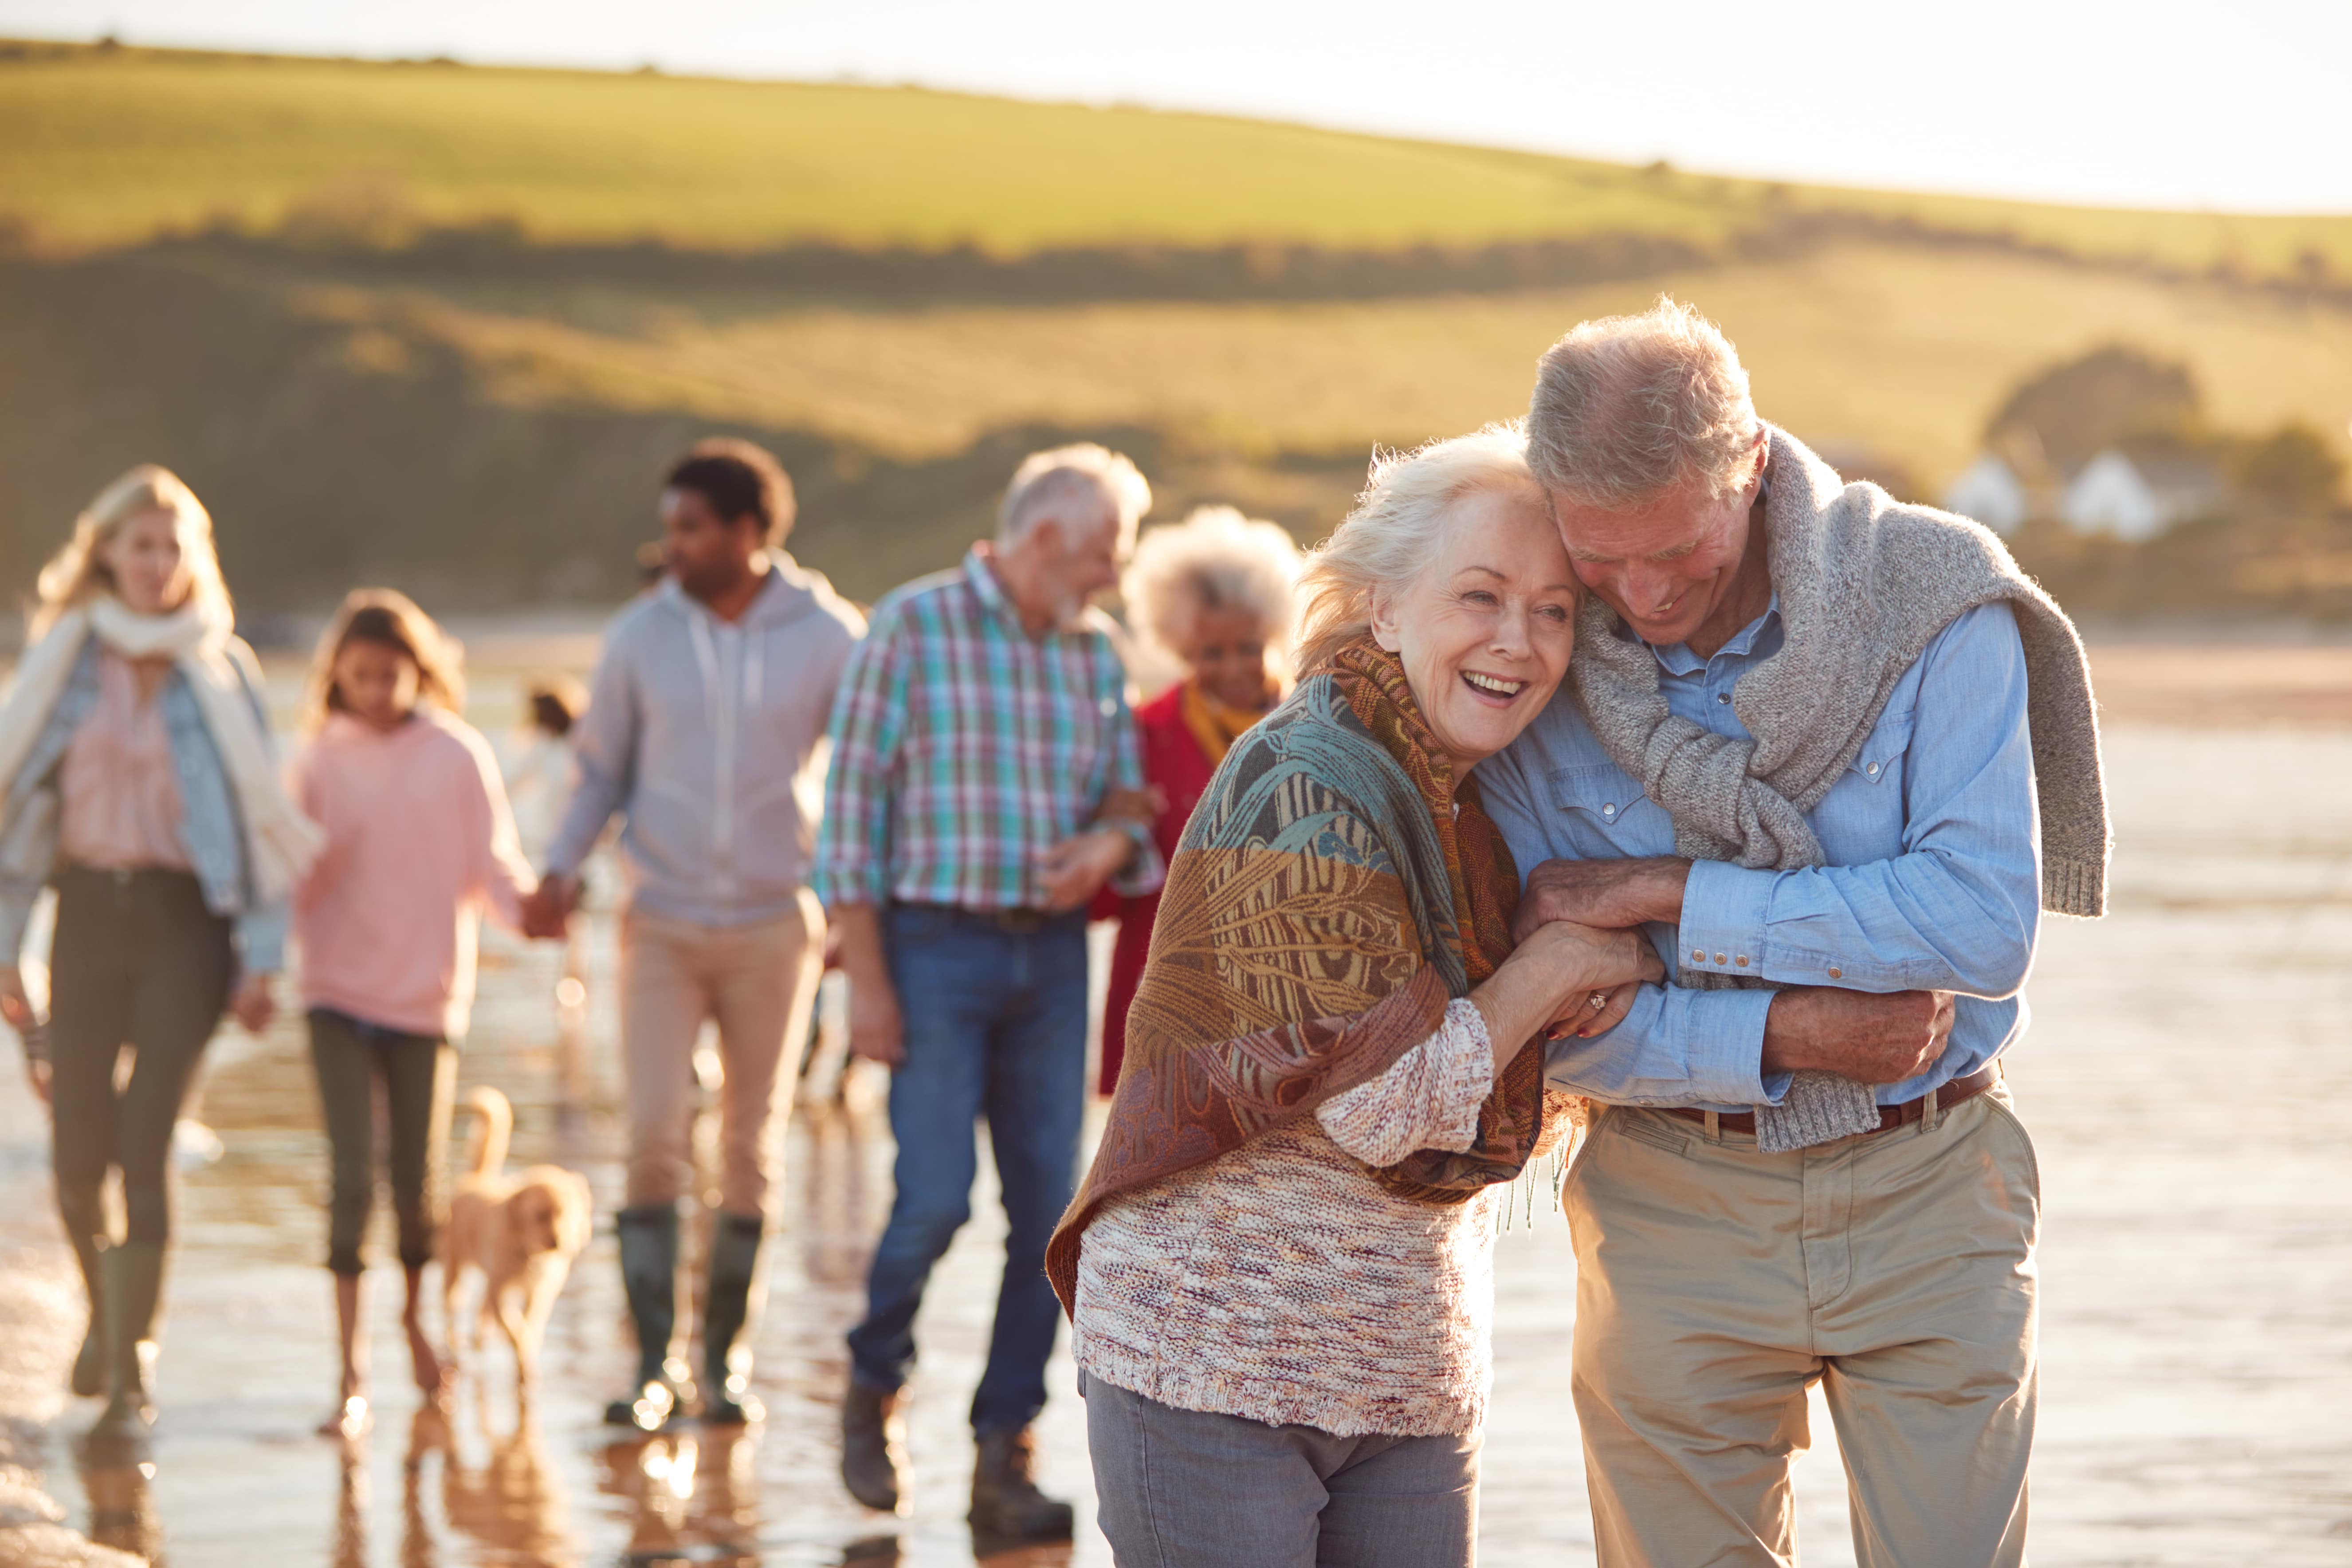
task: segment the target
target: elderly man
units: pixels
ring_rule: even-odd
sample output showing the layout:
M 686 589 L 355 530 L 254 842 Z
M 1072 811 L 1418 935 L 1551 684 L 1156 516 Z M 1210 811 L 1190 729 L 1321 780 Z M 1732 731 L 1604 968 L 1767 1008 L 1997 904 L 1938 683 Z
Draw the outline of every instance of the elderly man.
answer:
M 1155 889 L 1161 876 L 1123 666 L 1091 597 L 1114 584 L 1150 491 L 1130 461 L 1094 445 L 1036 453 L 1021 465 L 1002 503 L 996 542 L 976 543 L 960 565 L 886 596 L 848 671 L 833 721 L 834 753 L 814 881 L 841 935 L 854 1052 L 894 1068 L 888 1111 L 898 1145 L 895 1201 L 871 1267 L 867 1316 L 847 1337 L 853 1361 L 844 1415 L 844 1481 L 867 1506 L 896 1511 L 907 1495 L 898 1401 L 915 1358 L 913 1324 L 930 1270 L 970 1213 L 977 1118 L 986 1117 L 1010 1232 L 988 1363 L 971 1409 L 978 1450 L 970 1515 L 977 1531 L 1000 1541 L 1067 1538 L 1072 1510 L 1035 1489 L 1029 1426 L 1045 1402 L 1044 1373 L 1060 1311 L 1042 1266 L 1045 1246 L 1073 1192 L 1082 1112 L 1087 1020 L 1087 905 L 1106 882 L 1130 895 Z
M 1573 1378 L 1602 1564 L 1782 1563 L 1794 1553 L 1787 1463 L 1806 1442 L 1806 1386 L 1822 1381 L 1852 1480 L 1854 1547 L 1864 1565 L 2021 1563 L 2035 1396 L 2034 1154 L 2002 1086 L 2000 1057 L 2020 1038 L 2039 912 L 2100 913 L 2108 843 L 2088 677 L 2073 627 L 1984 529 L 1843 481 L 1800 442 L 1757 419 L 1736 352 L 1708 321 L 1666 300 L 1643 315 L 1583 323 L 1544 355 L 1530 416 L 1530 454 L 1589 598 L 1566 689 L 1510 751 L 1481 770 L 1489 808 L 1529 876 L 1522 924 L 1555 918 L 1650 929 L 1675 974 L 1606 1033 L 1554 1046 L 1551 1081 L 1605 1104 L 1565 1194 L 1580 1268 Z

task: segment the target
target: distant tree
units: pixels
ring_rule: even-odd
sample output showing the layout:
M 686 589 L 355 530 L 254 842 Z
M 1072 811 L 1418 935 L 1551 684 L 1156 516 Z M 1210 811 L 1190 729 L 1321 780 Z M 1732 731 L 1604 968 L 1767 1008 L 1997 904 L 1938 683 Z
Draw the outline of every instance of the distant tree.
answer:
M 2282 511 L 2315 512 L 2334 505 L 2346 466 L 2325 435 L 2306 424 L 2290 421 L 2265 436 L 2248 439 L 2238 452 L 2234 476 L 2240 487 L 2250 496 Z
M 2201 394 L 2188 365 L 2158 358 L 2138 348 L 2120 343 L 2100 347 L 2077 358 L 2044 368 L 2019 384 L 1987 422 L 1986 447 L 2000 452 L 2030 444 L 2063 470 L 2071 471 L 2106 447 L 2135 437 L 2189 436 L 2201 421 Z

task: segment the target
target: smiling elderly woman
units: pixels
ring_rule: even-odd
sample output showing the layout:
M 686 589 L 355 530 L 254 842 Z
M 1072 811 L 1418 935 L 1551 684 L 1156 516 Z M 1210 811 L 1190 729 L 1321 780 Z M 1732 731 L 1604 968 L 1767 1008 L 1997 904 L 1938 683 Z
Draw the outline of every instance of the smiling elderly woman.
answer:
M 1479 1430 L 1489 1381 L 1490 1258 L 1498 1192 L 1549 1141 L 1538 1037 L 1605 1026 L 1658 960 L 1638 935 L 1556 922 L 1509 949 L 1518 878 L 1468 773 L 1515 738 L 1554 693 L 1570 659 L 1577 600 L 1572 574 L 1516 429 L 1498 427 L 1377 462 L 1360 504 L 1307 565 L 1299 688 L 1234 744 L 1174 856 L 1129 1032 L 1128 1058 L 1095 1166 L 1048 1249 L 1047 1271 L 1073 1319 L 1104 1528 L 1124 1566 L 1340 1564 L 1435 1568 L 1471 1562 Z

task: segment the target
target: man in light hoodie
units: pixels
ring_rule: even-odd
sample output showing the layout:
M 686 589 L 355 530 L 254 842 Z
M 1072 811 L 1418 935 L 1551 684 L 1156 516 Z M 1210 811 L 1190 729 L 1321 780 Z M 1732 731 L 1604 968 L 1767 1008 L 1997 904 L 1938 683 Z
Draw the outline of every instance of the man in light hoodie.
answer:
M 701 442 L 669 469 L 659 500 L 668 577 L 624 610 L 609 627 L 577 743 L 577 784 L 551 848 L 535 922 L 557 931 L 576 895 L 578 870 L 616 813 L 629 895 L 620 926 L 619 1005 L 630 1140 L 625 1205 L 617 1219 L 623 1278 L 640 1351 L 635 1388 L 608 1409 L 607 1420 L 653 1429 L 669 1419 L 683 1379 L 669 1352 L 677 1335 L 678 1205 L 692 1186 L 693 1048 L 705 1018 L 716 1020 L 722 1064 L 720 1213 L 714 1216 L 703 1334 L 702 1417 L 737 1425 L 761 1415 L 748 1390 L 749 1344 L 742 1332 L 778 1152 L 772 1125 L 784 1045 L 804 1036 L 825 945 L 824 913 L 806 883 L 824 786 L 822 740 L 845 665 L 865 626 L 857 612 L 781 548 L 795 515 L 791 483 L 772 455 L 740 440 Z

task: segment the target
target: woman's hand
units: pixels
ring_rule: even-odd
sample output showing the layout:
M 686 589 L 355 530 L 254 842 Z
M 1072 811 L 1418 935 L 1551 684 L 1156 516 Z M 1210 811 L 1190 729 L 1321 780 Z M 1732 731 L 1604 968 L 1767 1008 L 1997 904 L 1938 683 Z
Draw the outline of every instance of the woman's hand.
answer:
M 1542 1033 L 1592 1033 L 1613 1026 L 1630 1007 L 1638 984 L 1664 978 L 1664 965 L 1640 930 L 1607 931 L 1568 921 L 1555 921 L 1535 929 L 1471 998 L 1483 1014 L 1499 1069 L 1528 1040 Z M 1590 1000 L 1595 994 L 1607 994 L 1608 1001 L 1596 1010 Z
M 0 966 L 0 1019 L 20 1033 L 31 1024 L 33 1016 L 20 968 L 13 963 Z
M 259 1035 L 268 1028 L 278 1014 L 274 989 L 274 974 L 252 972 L 242 978 L 229 1002 L 229 1012 L 250 1033 Z

